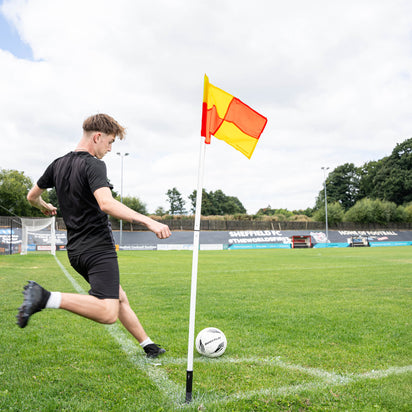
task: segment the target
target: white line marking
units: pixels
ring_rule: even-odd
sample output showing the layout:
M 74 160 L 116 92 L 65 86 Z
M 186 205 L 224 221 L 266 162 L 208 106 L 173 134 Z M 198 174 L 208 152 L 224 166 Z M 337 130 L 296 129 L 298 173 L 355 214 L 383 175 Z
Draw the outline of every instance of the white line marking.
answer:
M 400 367 L 393 367 L 383 370 L 373 370 L 368 372 L 357 374 L 350 373 L 346 374 L 339 374 L 316 368 L 307 367 L 283 361 L 280 357 L 259 357 L 237 358 L 223 357 L 210 359 L 206 357 L 198 357 L 194 359 L 194 363 L 234 363 L 257 364 L 266 365 L 270 364 L 285 369 L 298 371 L 313 376 L 322 380 L 329 384 L 346 384 L 355 381 L 366 379 L 379 379 L 384 377 L 412 372 L 412 365 L 408 365 Z M 186 364 L 186 358 L 164 358 L 162 361 L 163 364 Z
M 271 397 L 292 395 L 298 393 L 308 390 L 322 390 L 339 385 L 343 386 L 356 381 L 371 379 L 378 379 L 393 375 L 397 375 L 412 372 L 412 365 L 400 367 L 393 367 L 383 370 L 373 370 L 365 373 L 357 374 L 338 374 L 315 368 L 309 368 L 283 361 L 280 357 L 275 357 L 261 358 L 257 357 L 241 358 L 231 358 L 223 356 L 224 357 L 211 359 L 203 357 L 193 359 L 195 363 L 220 363 L 224 364 L 231 363 L 237 363 L 265 365 L 271 364 L 286 370 L 293 370 L 308 374 L 319 379 L 315 382 L 310 382 L 294 385 L 289 385 L 278 387 L 260 389 L 234 393 L 227 397 L 220 397 L 220 399 L 209 399 L 210 402 L 226 403 L 234 399 L 249 399 L 256 396 L 271 396 Z M 162 364 L 184 364 L 186 360 L 185 358 L 165 358 Z
M 86 293 L 84 290 L 77 282 L 69 273 L 63 265 L 55 255 L 54 257 L 55 259 L 64 274 L 72 284 L 73 286 L 79 293 L 86 294 Z
M 111 335 L 118 343 L 122 349 L 126 354 L 131 362 L 140 369 L 146 372 L 151 380 L 156 384 L 160 391 L 164 393 L 169 401 L 175 404 L 181 403 L 184 395 L 184 388 L 179 386 L 169 379 L 166 372 L 162 369 L 158 367 L 161 364 L 149 360 L 144 357 L 142 353 L 138 353 L 139 350 L 134 340 L 128 336 L 119 324 L 113 324 L 111 325 L 105 325 L 106 328 Z
M 268 388 L 259 390 L 236 393 L 231 396 L 237 399 L 248 399 L 254 396 L 283 396 L 297 393 L 308 390 L 317 390 L 326 389 L 333 385 L 344 385 L 366 379 L 380 379 L 391 375 L 395 375 L 412 372 L 412 364 L 404 367 L 392 367 L 385 370 L 373 371 L 361 374 L 335 375 L 340 377 L 338 380 L 332 379 L 333 380 L 326 379 L 320 382 L 315 382 L 296 385 L 292 385 L 275 388 Z M 306 369 L 298 365 L 291 365 L 299 367 L 295 369 L 304 370 Z
M 385 370 L 373 370 L 362 374 L 358 374 L 354 375 L 355 380 L 370 379 L 378 379 L 387 377 L 393 375 L 397 375 L 412 372 L 412 365 L 406 365 L 408 366 L 400 367 L 391 367 Z

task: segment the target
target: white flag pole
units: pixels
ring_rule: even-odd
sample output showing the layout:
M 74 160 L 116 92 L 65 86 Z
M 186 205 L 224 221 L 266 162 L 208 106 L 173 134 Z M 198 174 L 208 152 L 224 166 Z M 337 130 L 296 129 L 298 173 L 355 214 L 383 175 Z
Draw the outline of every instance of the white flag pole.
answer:
M 205 151 L 206 146 L 204 137 L 201 137 L 200 147 L 199 162 L 198 177 L 196 203 L 194 231 L 193 246 L 192 269 L 190 305 L 189 330 L 188 345 L 187 370 L 186 379 L 186 403 L 191 402 L 192 398 L 193 367 L 194 345 L 195 321 L 197 285 L 198 260 L 199 250 L 200 225 L 201 215 L 202 196 L 204 171 Z

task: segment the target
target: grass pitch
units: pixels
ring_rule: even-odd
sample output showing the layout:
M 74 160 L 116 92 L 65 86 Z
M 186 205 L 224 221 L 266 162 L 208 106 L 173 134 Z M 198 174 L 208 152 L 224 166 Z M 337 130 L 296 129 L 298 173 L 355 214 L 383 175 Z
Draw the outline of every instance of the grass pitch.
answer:
M 212 325 L 224 331 L 229 347 L 220 359 L 206 359 L 195 353 L 193 399 L 192 405 L 184 405 L 192 252 L 119 252 L 121 281 L 131 303 L 151 338 L 166 348 L 167 352 L 160 360 L 148 361 L 139 346 L 119 324 L 103 326 L 60 310 L 45 310 L 33 316 L 25 330 L 15 326 L 15 316 L 22 301 L 21 289 L 27 280 L 35 280 L 50 290 L 76 292 L 76 287 L 88 291 L 87 283 L 70 268 L 66 254 L 61 252 L 56 255 L 64 268 L 50 255 L 0 256 L 0 411 L 162 411 L 185 410 L 224 411 L 412 411 L 412 362 L 411 249 L 407 247 L 377 248 L 284 250 L 200 251 L 195 332 Z M 65 273 L 74 279 L 75 287 Z

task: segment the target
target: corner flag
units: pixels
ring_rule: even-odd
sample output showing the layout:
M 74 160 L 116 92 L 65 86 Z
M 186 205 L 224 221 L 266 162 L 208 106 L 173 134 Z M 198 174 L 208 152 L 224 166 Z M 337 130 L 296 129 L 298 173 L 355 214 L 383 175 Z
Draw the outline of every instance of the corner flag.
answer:
M 225 141 L 250 159 L 260 136 L 266 125 L 267 119 L 233 96 L 210 84 L 205 74 L 201 137 L 200 146 L 198 176 L 194 230 L 190 306 L 187 362 L 186 385 L 186 403 L 192 402 L 192 395 L 195 319 L 197 286 L 198 260 L 200 241 L 200 225 L 204 170 L 205 150 L 206 144 L 210 144 L 210 135 Z
M 205 144 L 210 144 L 210 135 L 214 135 L 218 139 L 223 140 L 250 159 L 257 143 L 267 123 L 267 118 L 258 113 L 237 98 L 209 83 L 208 77 L 205 74 L 204 83 L 204 91 L 202 117 L 202 125 L 201 136 L 205 137 Z

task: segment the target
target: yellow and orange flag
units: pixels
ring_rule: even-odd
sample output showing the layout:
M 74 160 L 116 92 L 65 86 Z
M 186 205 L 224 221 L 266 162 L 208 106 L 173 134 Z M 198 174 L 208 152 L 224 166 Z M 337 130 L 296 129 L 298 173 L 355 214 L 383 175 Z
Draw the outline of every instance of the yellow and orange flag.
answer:
M 205 139 L 205 143 L 210 144 L 210 135 L 224 141 L 242 153 L 250 159 L 258 141 L 267 123 L 267 118 L 263 116 L 235 97 L 209 83 L 209 78 L 205 75 L 202 117 L 202 125 L 201 134 Z

